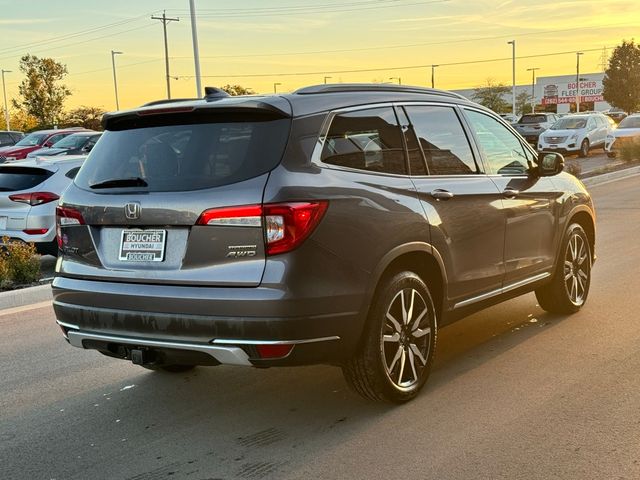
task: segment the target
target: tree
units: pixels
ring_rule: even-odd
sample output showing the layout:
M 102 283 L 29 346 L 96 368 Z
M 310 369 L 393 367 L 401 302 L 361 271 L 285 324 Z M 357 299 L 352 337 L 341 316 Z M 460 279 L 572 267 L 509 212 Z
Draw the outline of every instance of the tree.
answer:
M 522 91 L 516 95 L 516 112 L 519 116 L 527 113 L 531 113 L 532 110 L 531 105 L 532 98 L 531 94 L 525 91 Z
M 37 119 L 21 110 L 11 109 L 9 113 L 10 117 L 10 126 L 12 130 L 27 132 L 36 128 L 39 123 Z M 0 114 L 0 130 L 6 130 L 7 128 L 4 114 Z
M 62 113 L 64 101 L 72 93 L 65 85 L 60 83 L 67 73 L 67 69 L 65 65 L 50 58 L 41 58 L 31 55 L 26 55 L 21 58 L 19 68 L 26 76 L 19 86 L 20 101 L 13 100 L 13 106 L 36 118 L 41 125 L 54 125 Z
M 246 88 L 239 85 L 232 85 L 228 84 L 220 88 L 232 96 L 245 95 L 251 95 L 256 93 L 250 88 Z
M 105 112 L 104 108 L 98 107 L 81 106 L 64 114 L 60 122 L 60 126 L 65 127 L 83 127 L 88 129 L 97 130 L 101 130 L 101 119 Z
M 474 89 L 473 100 L 490 109 L 497 113 L 505 113 L 510 111 L 510 104 L 504 99 L 504 95 L 510 92 L 510 88 L 501 83 L 495 83 L 493 79 L 487 79 L 486 85 Z
M 609 65 L 605 72 L 603 83 L 603 96 L 606 101 L 613 106 L 619 108 L 628 113 L 634 112 L 640 110 L 640 45 L 636 45 L 633 40 L 631 42 L 623 41 L 621 45 L 615 48 L 609 61 Z

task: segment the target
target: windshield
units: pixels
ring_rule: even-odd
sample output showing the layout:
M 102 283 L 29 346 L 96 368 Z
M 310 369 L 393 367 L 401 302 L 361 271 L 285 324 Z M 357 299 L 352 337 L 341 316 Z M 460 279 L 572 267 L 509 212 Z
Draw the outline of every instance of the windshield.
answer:
M 274 168 L 280 161 L 288 138 L 290 119 L 254 120 L 247 118 L 243 121 L 157 126 L 104 132 L 101 138 L 92 151 L 75 181 L 79 187 L 89 189 L 93 185 L 124 179 L 141 179 L 145 181 L 124 187 L 142 189 L 146 191 L 187 191 L 214 187 L 238 182 L 259 176 Z
M 582 129 L 586 127 L 587 119 L 583 117 L 566 117 L 557 121 L 551 128 L 553 130 L 566 130 L 564 129 L 573 130 Z
M 60 140 L 53 145 L 53 148 L 62 148 L 73 149 L 80 148 L 88 141 L 90 137 L 86 135 L 70 135 Z
M 527 124 L 542 123 L 547 121 L 546 116 L 544 115 L 523 115 L 520 120 L 519 123 L 523 124 Z
M 640 128 L 640 116 L 635 116 L 637 117 L 628 117 L 622 120 L 618 126 L 619 129 L 630 128 Z
M 18 142 L 15 146 L 34 146 L 41 145 L 44 141 L 47 135 L 45 134 L 32 133 L 27 136 Z

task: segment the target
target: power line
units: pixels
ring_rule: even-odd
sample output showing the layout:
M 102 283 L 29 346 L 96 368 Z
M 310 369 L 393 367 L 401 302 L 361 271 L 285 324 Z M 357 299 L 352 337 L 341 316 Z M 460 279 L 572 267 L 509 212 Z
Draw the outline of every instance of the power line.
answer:
M 242 74 L 210 75 L 203 75 L 204 78 L 249 78 L 258 77 L 291 76 L 301 76 L 348 73 L 355 73 L 391 71 L 417 69 L 431 67 L 431 63 L 427 64 L 398 66 L 392 67 L 382 67 L 358 69 L 338 70 L 325 70 L 310 72 L 292 72 L 270 73 Z M 498 58 L 446 63 L 440 63 L 439 67 L 448 66 L 456 66 L 489 63 L 504 61 L 511 61 L 513 57 L 505 57 L 503 58 Z M 575 50 L 571 51 L 565 51 L 515 57 L 519 59 L 537 58 L 570 54 L 576 54 Z M 581 52 L 601 51 L 601 48 L 593 49 L 582 49 Z M 182 75 L 178 78 L 191 78 L 194 76 Z

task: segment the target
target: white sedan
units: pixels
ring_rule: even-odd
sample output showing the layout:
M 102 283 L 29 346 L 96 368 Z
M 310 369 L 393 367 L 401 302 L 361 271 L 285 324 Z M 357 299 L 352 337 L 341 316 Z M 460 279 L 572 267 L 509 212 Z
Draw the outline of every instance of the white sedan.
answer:
M 627 143 L 640 140 L 640 114 L 632 114 L 621 121 L 617 128 L 608 134 L 606 141 L 605 148 L 607 155 L 611 158 L 615 157 L 623 145 Z

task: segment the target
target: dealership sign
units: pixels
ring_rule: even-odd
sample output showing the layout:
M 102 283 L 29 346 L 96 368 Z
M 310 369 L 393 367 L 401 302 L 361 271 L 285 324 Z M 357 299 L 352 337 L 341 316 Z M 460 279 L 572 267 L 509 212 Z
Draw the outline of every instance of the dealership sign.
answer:
M 575 81 L 550 84 L 544 85 L 544 91 L 542 103 L 544 105 L 575 103 L 577 91 L 579 89 L 580 103 L 593 102 L 602 102 L 604 99 L 602 94 L 603 88 L 601 80 L 588 80 L 579 82 L 579 86 Z

